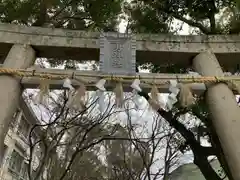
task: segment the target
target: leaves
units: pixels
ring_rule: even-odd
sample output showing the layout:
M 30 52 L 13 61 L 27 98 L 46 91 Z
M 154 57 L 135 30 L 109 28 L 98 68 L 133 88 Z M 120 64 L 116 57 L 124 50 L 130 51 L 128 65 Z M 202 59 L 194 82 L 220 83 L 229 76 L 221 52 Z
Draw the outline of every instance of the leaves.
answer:
M 125 3 L 124 10 L 129 16 L 129 27 L 128 27 L 132 32 L 139 33 L 157 33 L 168 32 L 167 17 L 161 14 L 158 14 L 157 10 L 150 6 L 144 4 L 138 1 L 134 1 L 130 3 Z
M 109 1 L 107 0 L 100 1 L 92 0 L 79 0 L 81 1 L 73 0 L 23 0 L 25 1 L 17 0 L 4 0 L 0 7 L 1 22 L 26 24 L 31 25 L 42 26 L 46 23 L 49 23 L 56 27 L 67 27 L 71 29 L 83 29 L 87 27 L 94 22 L 95 26 L 101 29 L 108 27 L 113 29 L 118 23 L 117 17 L 121 12 L 121 6 L 122 0 Z

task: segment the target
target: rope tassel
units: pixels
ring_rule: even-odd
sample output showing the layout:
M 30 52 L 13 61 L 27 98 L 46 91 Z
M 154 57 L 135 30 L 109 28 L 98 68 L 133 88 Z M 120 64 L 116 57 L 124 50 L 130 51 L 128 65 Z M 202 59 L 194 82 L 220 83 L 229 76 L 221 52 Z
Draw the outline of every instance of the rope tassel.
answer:
M 186 84 L 187 85 L 181 84 L 179 84 L 180 91 L 179 93 L 179 97 L 180 105 L 185 108 L 190 106 L 194 104 L 195 103 L 195 99 L 192 93 L 190 86 Z
M 152 100 L 152 101 L 156 102 L 154 103 L 156 104 L 162 108 L 166 107 L 165 106 L 165 104 L 163 98 L 162 98 L 156 85 L 154 84 L 152 87 L 151 91 L 150 92 Z
M 84 98 L 86 93 L 86 87 L 82 82 L 80 86 L 77 90 L 77 93 L 80 98 Z
M 119 81 L 116 85 L 115 89 L 114 90 L 115 96 L 116 100 L 115 98 L 115 103 L 117 107 L 122 107 L 124 99 L 123 93 L 123 89 L 121 81 L 120 83 Z
M 48 101 L 49 89 L 49 81 L 45 79 L 43 79 L 40 81 L 40 85 L 39 87 L 40 91 L 39 92 L 35 97 L 33 100 L 35 104 L 38 104 L 39 103 L 43 105 L 48 105 Z
M 69 108 L 73 108 L 77 110 L 80 110 L 81 111 L 86 109 L 86 107 L 84 103 L 84 100 L 86 92 L 86 88 L 84 84 L 81 84 L 79 88 L 75 91 L 71 91 L 69 94 L 69 98 L 67 103 L 67 107 Z
M 150 90 L 151 97 L 158 105 L 159 103 L 159 93 L 158 89 L 155 84 L 152 86 L 151 92 Z

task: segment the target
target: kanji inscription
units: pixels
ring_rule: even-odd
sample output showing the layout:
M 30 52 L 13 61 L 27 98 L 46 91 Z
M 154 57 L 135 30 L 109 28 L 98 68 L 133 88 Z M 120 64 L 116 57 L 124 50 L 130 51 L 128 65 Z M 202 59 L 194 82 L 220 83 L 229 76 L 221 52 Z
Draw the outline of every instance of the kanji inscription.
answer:
M 100 71 L 105 72 L 103 73 L 118 74 L 135 74 L 136 67 L 135 64 L 135 53 L 136 49 L 135 44 L 135 39 L 131 38 L 126 35 L 117 33 L 108 33 L 100 37 Z
M 123 46 L 122 44 L 112 43 L 111 42 L 112 52 L 111 58 L 112 60 L 112 67 L 117 68 L 123 68 L 123 64 L 122 61 L 124 61 L 123 52 L 124 48 L 123 50 Z

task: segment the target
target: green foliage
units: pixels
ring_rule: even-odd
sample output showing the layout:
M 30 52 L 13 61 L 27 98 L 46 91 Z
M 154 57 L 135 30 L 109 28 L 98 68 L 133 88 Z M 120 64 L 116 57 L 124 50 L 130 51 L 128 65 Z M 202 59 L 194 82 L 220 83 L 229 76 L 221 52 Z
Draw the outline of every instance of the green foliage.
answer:
M 118 22 L 118 16 L 121 12 L 122 11 L 121 8 L 122 0 L 113 0 L 115 1 L 104 0 L 98 1 L 100 0 L 85 0 L 84 4 L 84 8 L 88 11 L 88 13 L 95 25 L 96 26 L 106 31 L 114 31 Z
M 170 19 L 174 18 L 184 22 L 193 27 L 197 28 L 202 32 L 200 33 L 209 34 L 215 34 L 223 32 L 221 31 L 223 30 L 217 28 L 216 23 L 216 17 L 215 17 L 219 12 L 225 8 L 234 6 L 235 2 L 232 0 L 214 0 L 216 1 L 210 0 L 181 0 L 173 1 L 167 0 L 155 1 L 145 0 L 140 0 L 139 3 L 141 1 L 143 5 L 144 4 L 151 7 L 152 9 L 156 9 L 158 15 L 160 15 L 166 17 Z M 210 21 L 207 24 L 206 21 Z M 190 18 L 185 18 L 188 16 Z
M 216 16 L 221 11 L 227 8 L 233 9 L 235 6 L 238 11 L 240 6 L 239 0 L 176 0 L 178 1 L 164 0 L 151 1 L 149 0 L 134 0 L 128 3 L 123 0 L 116 0 L 112 1 L 106 0 L 27 0 L 1 0 L 0 7 L 0 21 L 3 22 L 42 26 L 48 24 L 50 24 L 55 27 L 63 27 L 73 29 L 83 29 L 111 31 L 116 31 L 116 27 L 119 22 L 119 16 L 123 11 L 128 15 L 129 27 L 128 27 L 132 32 L 159 33 L 169 31 L 169 23 L 171 23 L 174 18 L 189 24 L 190 26 L 198 28 L 203 33 L 208 34 L 225 33 L 224 28 L 217 27 Z M 209 24 L 205 22 L 209 20 Z M 236 14 L 232 16 L 237 16 Z
M 36 0 L 30 0 L 32 1 L 27 0 L 23 1 L 17 0 L 2 0 L 2 2 L 0 5 L 0 18 L 1 22 L 10 23 L 28 24 L 38 11 L 37 8 L 38 1 Z
M 3 0 L 0 6 L 0 18 L 1 22 L 14 23 L 30 25 L 39 26 L 43 26 L 47 24 L 50 24 L 55 27 L 63 27 L 71 29 L 91 29 L 110 30 L 114 31 L 118 23 L 118 16 L 121 12 L 121 5 L 123 0 L 117 0 L 113 1 L 103 0 L 101 1 L 93 0 L 32 0 Z
M 128 22 L 129 24 L 128 28 L 132 31 L 130 32 L 139 33 L 161 33 L 165 32 L 165 33 L 169 31 L 167 21 L 168 17 L 167 16 L 163 16 L 156 11 L 153 7 L 146 5 L 138 1 L 133 1 L 130 3 L 125 3 L 124 9 L 125 13 L 129 16 Z

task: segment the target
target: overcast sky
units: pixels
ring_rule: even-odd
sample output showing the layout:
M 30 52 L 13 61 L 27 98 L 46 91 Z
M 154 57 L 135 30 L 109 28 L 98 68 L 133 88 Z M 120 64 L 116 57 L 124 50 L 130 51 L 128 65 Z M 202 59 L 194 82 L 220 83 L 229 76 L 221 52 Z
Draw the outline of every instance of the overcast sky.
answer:
M 190 28 L 188 24 L 184 23 L 183 22 L 182 30 L 181 30 L 177 33 L 180 35 L 188 35 L 189 33 Z M 122 33 L 124 33 L 126 29 L 127 22 L 124 20 L 122 20 L 119 26 L 119 31 Z M 173 24 L 172 25 L 174 28 L 175 29 L 177 28 L 177 24 L 179 23 L 182 24 L 182 22 L 178 20 L 174 20 Z

